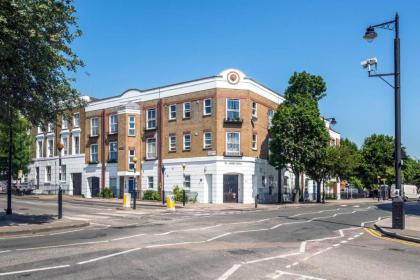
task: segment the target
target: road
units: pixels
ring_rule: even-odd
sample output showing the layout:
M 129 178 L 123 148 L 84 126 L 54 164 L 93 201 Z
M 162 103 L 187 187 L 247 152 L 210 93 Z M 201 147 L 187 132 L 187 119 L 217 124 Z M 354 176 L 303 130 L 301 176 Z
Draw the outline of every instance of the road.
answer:
M 115 209 L 112 205 L 90 202 L 66 202 L 64 208 L 65 216 L 72 219 L 88 220 L 92 224 L 88 227 L 24 236 L 0 237 L 0 279 L 214 279 L 219 280 L 232 279 L 417 279 L 420 272 L 420 247 L 414 244 L 374 237 L 374 232 L 363 229 L 361 225 L 367 226 L 379 218 L 390 215 L 390 204 L 375 205 L 370 203 L 348 204 L 344 200 L 341 204 L 257 210 L 203 210 L 181 209 L 171 213 L 162 209 L 139 209 L 135 212 Z M 37 214 L 54 213 L 56 206 L 55 201 L 15 200 L 14 209 L 19 212 Z M 420 213 L 418 203 L 410 203 L 409 208 L 412 213 Z M 5 204 L 4 197 L 0 201 L 0 207 Z

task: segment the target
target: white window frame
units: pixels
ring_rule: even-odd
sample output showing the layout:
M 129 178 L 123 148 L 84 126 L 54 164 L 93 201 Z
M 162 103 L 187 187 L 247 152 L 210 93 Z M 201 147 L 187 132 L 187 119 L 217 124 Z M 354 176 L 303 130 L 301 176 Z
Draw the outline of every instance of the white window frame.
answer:
M 90 119 L 90 136 L 98 136 L 99 134 L 99 118 L 95 117 Z M 96 122 L 96 124 L 94 127 L 94 122 Z
M 203 149 L 211 149 L 213 145 L 213 141 L 212 132 L 208 131 L 207 131 L 203 133 Z M 210 144 L 206 143 L 206 140 L 209 140 L 205 138 L 207 137 L 205 136 L 210 135 Z
M 147 179 L 148 189 L 154 189 L 154 176 L 148 176 Z
M 236 120 L 234 119 L 229 118 L 229 112 L 236 112 L 238 113 L 238 117 L 240 120 L 241 116 L 241 103 L 239 98 L 226 98 L 226 119 L 229 120 Z M 229 109 L 229 101 L 234 101 L 234 100 L 238 101 L 239 108 L 237 109 Z
M 47 182 L 51 182 L 52 176 L 52 169 L 50 165 L 49 165 L 45 167 L 45 181 Z
M 42 134 L 43 132 L 42 126 L 38 126 L 37 128 L 37 132 L 38 134 Z
M 170 106 L 169 104 L 169 108 L 168 113 L 169 111 L 168 118 L 170 120 L 176 120 L 177 110 L 177 105 L 175 104 L 171 104 Z M 172 109 L 175 108 L 175 109 L 173 112 Z M 174 116 L 172 116 L 172 113 L 174 113 Z
M 49 138 L 48 140 L 47 138 L 47 157 L 53 157 L 54 155 L 54 140 L 53 138 Z M 52 144 L 50 144 L 50 141 L 52 141 Z
M 150 108 L 146 110 L 146 129 L 155 129 L 156 127 L 156 108 Z M 149 117 L 149 112 L 150 112 L 153 111 L 154 113 L 154 114 L 153 118 Z M 154 125 L 151 125 L 152 124 Z
M 73 135 L 72 138 L 72 154 L 75 155 L 81 154 L 80 153 L 80 135 Z M 79 145 L 76 145 L 76 143 L 75 139 L 76 139 L 77 138 L 79 139 L 77 144 Z
M 206 98 L 208 99 L 204 99 L 203 102 L 203 115 L 206 116 L 212 115 L 212 99 L 210 98 Z M 210 103 L 210 105 L 208 105 L 210 106 L 206 105 L 206 101 L 209 101 Z M 205 109 L 210 108 L 210 112 L 205 111 L 207 110 Z
M 275 113 L 274 110 L 270 109 L 269 108 L 267 112 L 268 118 L 268 127 L 271 128 L 272 124 L 272 120 L 274 116 Z
M 192 142 L 191 144 L 192 140 L 191 133 L 186 133 L 184 134 L 183 135 L 183 151 L 189 151 L 191 150 Z M 186 143 L 186 136 L 190 137 L 189 138 L 189 145 L 187 148 Z
M 136 122 L 135 115 L 129 115 L 128 118 L 128 136 L 135 136 L 136 134 Z
M 118 142 L 114 141 L 110 142 L 109 143 L 108 159 L 109 161 L 113 161 L 117 162 L 118 158 Z M 113 150 L 111 149 L 113 145 L 116 145 L 116 149 L 115 151 L 111 151 Z M 116 154 L 116 157 L 114 158 L 111 157 L 111 154 L 114 153 Z
M 183 188 L 187 190 L 190 190 L 191 188 L 191 176 L 190 174 L 186 174 L 182 177 L 184 177 L 183 180 L 184 178 L 183 183 Z M 188 181 L 187 179 L 188 177 Z
M 176 150 L 176 135 L 169 135 L 169 145 L 168 143 L 169 151 L 171 152 L 175 152 Z M 173 144 L 172 141 L 174 138 L 175 140 Z M 173 145 L 174 144 L 174 147 Z
M 136 153 L 135 149 L 130 149 L 128 153 L 128 167 L 129 171 L 134 171 L 135 165 L 134 161 L 133 161 L 136 155 Z
M 157 147 L 156 138 L 152 137 L 153 138 L 147 138 L 146 141 L 146 159 L 156 159 L 157 157 Z M 154 154 L 153 156 L 149 150 L 149 144 L 150 140 L 154 140 Z
M 73 128 L 79 128 L 80 126 L 80 113 L 76 112 L 78 113 L 74 113 L 73 116 Z
M 99 162 L 98 151 L 98 144 L 91 144 L 90 147 L 90 162 Z M 93 153 L 93 147 L 95 147 L 96 145 L 96 151 L 97 152 Z M 95 161 L 93 157 L 94 153 L 96 155 L 96 159 Z
M 38 158 L 42 158 L 43 156 L 43 150 L 44 144 L 42 139 L 38 139 L 40 140 L 36 140 L 36 157 Z M 41 146 L 40 144 L 41 142 Z
M 226 132 L 226 154 L 229 155 L 239 156 L 241 152 L 240 132 L 236 131 L 230 131 Z M 228 134 L 237 134 L 238 136 L 238 147 L 239 147 L 238 151 L 231 151 L 228 149 L 229 145 L 228 138 L 229 140 Z
M 258 135 L 255 133 L 253 133 L 252 136 L 252 141 L 251 146 L 253 150 L 257 150 L 258 144 Z M 254 141 L 254 137 L 255 135 L 255 139 Z
M 65 116 L 63 116 L 62 119 L 62 123 L 61 127 L 63 131 L 64 130 L 68 129 L 68 118 Z
M 192 103 L 190 102 L 184 102 L 183 105 L 183 118 L 186 119 L 190 119 L 192 114 Z M 187 111 L 186 106 L 188 104 L 189 104 L 189 108 Z M 186 113 L 189 113 L 189 115 L 187 118 Z
M 68 154 L 69 140 L 68 136 L 62 136 L 61 139 L 63 146 L 62 152 L 62 156 L 67 156 Z
M 251 109 L 252 111 L 252 116 L 253 118 L 257 118 L 258 114 L 258 103 L 256 101 L 252 101 Z
M 67 172 L 66 165 L 61 165 L 61 176 L 60 181 L 62 182 L 66 182 L 67 174 Z
M 49 133 L 53 132 L 54 128 L 54 123 L 48 123 L 48 133 Z
M 118 133 L 118 115 L 114 114 L 109 116 L 109 134 L 114 134 Z M 113 119 L 117 121 L 113 122 Z

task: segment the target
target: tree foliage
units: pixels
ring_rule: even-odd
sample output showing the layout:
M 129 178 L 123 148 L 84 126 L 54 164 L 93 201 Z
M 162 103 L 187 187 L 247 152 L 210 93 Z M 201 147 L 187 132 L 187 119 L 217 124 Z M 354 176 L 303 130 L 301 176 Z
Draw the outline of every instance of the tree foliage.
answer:
M 35 125 L 45 121 L 52 121 L 56 118 L 57 112 L 83 104 L 79 97 L 79 93 L 73 88 L 68 74 L 75 71 L 78 66 L 83 66 L 82 62 L 72 50 L 70 45 L 81 33 L 76 21 L 75 10 L 71 0 L 6 0 L 0 2 L 0 108 L 2 112 L 19 112 Z M 11 116 L 17 114 L 1 114 L 10 117 L 0 121 L 4 122 L 11 121 Z
M 342 180 L 349 181 L 350 177 L 356 175 L 358 170 L 361 165 L 361 155 L 356 144 L 352 142 L 348 139 L 341 140 L 339 145 L 332 147 L 335 151 L 335 155 L 332 159 L 334 164 L 333 164 L 335 171 L 336 175 Z
M 316 101 L 318 101 L 326 96 L 326 92 L 327 88 L 325 83 L 321 76 L 312 75 L 304 71 L 299 73 L 295 72 L 289 79 L 289 85 L 285 92 L 285 96 L 287 101 L 292 103 L 296 103 L 295 97 L 304 94 L 308 95 Z

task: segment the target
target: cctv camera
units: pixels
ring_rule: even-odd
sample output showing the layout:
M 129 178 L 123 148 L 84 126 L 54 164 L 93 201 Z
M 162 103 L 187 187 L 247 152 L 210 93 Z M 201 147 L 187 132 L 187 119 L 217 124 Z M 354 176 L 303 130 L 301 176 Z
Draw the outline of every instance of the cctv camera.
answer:
M 368 72 L 369 71 L 371 70 L 371 66 L 373 65 L 377 66 L 375 65 L 379 62 L 378 61 L 376 57 L 374 58 L 370 58 L 361 62 L 362 67 L 364 68 L 368 68 Z

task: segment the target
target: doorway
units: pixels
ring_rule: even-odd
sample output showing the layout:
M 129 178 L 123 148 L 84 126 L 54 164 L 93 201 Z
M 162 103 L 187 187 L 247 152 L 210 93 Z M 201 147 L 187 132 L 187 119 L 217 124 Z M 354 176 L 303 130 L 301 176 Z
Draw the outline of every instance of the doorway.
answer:
M 100 182 L 99 177 L 91 177 L 91 193 L 92 197 L 98 197 L 100 190 Z
M 223 202 L 226 203 L 238 203 L 238 193 L 239 175 L 223 175 Z
M 82 175 L 81 173 L 72 173 L 73 191 L 73 195 L 77 195 L 80 196 L 81 194 Z
M 206 174 L 205 177 L 206 186 L 207 196 L 207 201 L 208 203 L 212 203 L 212 175 L 210 174 Z
M 40 176 L 39 171 L 39 167 L 36 167 L 36 189 L 39 189 L 39 182 Z

